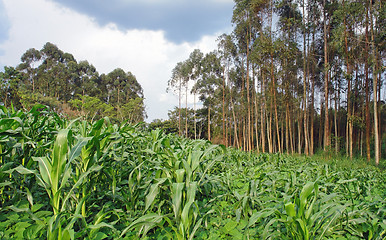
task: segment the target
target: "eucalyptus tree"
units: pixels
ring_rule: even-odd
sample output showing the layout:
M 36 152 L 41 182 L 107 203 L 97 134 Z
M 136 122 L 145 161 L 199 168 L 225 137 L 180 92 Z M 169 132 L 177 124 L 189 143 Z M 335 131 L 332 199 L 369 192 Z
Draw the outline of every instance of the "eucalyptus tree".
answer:
M 212 105 L 215 103 L 216 95 L 221 87 L 223 76 L 222 77 L 223 72 L 220 59 L 217 52 L 211 52 L 206 54 L 202 61 L 202 76 L 196 83 L 193 88 L 193 90 L 200 94 L 199 98 L 207 108 L 208 112 L 207 118 L 208 132 L 207 130 L 208 136 L 208 140 L 211 140 L 211 113 Z
M 178 117 L 178 132 L 180 136 L 182 134 L 181 123 L 181 102 L 182 90 L 183 82 L 184 78 L 182 69 L 183 67 L 183 62 L 178 62 L 176 66 L 174 67 L 172 71 L 172 76 L 170 80 L 169 78 L 167 91 L 173 90 L 174 92 L 178 94 L 178 112 L 179 110 Z
M 78 94 L 82 95 L 95 96 L 99 95 L 99 94 L 101 90 L 98 83 L 100 78 L 99 79 L 99 74 L 94 66 L 87 61 L 85 60 L 80 62 L 74 66 L 74 79 L 75 77 L 73 84 L 75 85 L 74 89 L 74 93 L 75 97 Z
M 122 68 L 118 68 L 107 74 L 106 79 L 108 88 L 107 90 L 109 95 L 108 99 L 108 103 L 112 105 L 116 108 L 118 113 L 121 120 L 124 120 L 129 111 L 128 112 L 128 108 L 132 108 L 133 112 L 144 112 L 140 110 L 144 110 L 143 103 L 143 90 L 136 78 L 131 72 L 125 72 Z M 121 108 L 125 106 L 124 110 Z M 137 109 L 136 111 L 133 109 Z
M 136 98 L 131 98 L 124 104 L 123 104 L 121 108 L 124 119 L 125 120 L 132 124 L 140 122 L 143 122 L 146 117 L 147 117 L 145 109 L 144 100 L 143 98 L 138 97 Z
M 340 40 L 340 48 L 345 50 L 340 54 L 344 57 L 346 65 L 346 74 L 345 74 L 347 81 L 347 114 L 346 137 L 346 152 L 347 156 L 353 157 L 353 118 L 352 113 L 354 105 L 352 103 L 352 98 L 353 68 L 354 63 L 353 60 L 353 48 L 352 46 L 353 30 L 354 23 L 353 23 L 349 13 L 349 8 L 350 2 L 347 4 L 345 0 L 342 0 L 339 11 L 336 12 L 336 20 L 344 24 L 340 24 L 340 28 L 335 31 L 336 39 Z
M 190 65 L 190 64 L 189 60 L 185 60 L 182 65 L 181 71 L 183 79 L 182 83 L 184 88 L 185 88 L 185 114 L 187 114 L 188 110 L 188 95 L 189 91 L 188 91 L 191 78 L 191 73 L 193 69 Z M 185 135 L 187 138 L 188 134 L 188 119 L 186 115 L 185 120 Z
M 246 114 L 245 118 L 246 124 L 246 133 L 243 138 L 246 139 L 246 150 L 252 150 L 253 140 L 252 110 L 253 104 L 250 96 L 253 95 L 254 87 L 252 87 L 250 78 L 251 72 L 251 53 L 253 50 L 255 40 L 259 31 L 261 31 L 263 23 L 262 20 L 262 13 L 266 6 L 267 1 L 245 0 L 236 0 L 232 18 L 232 23 L 236 24 L 233 34 L 237 42 L 238 50 L 240 56 L 239 60 L 242 77 L 242 95 L 246 100 Z
M 301 4 L 302 8 L 302 23 L 301 28 L 303 36 L 303 97 L 304 125 L 305 146 L 304 150 L 306 155 L 309 155 L 310 147 L 309 148 L 310 137 L 308 132 L 309 126 L 309 120 L 307 112 L 308 108 L 308 95 L 307 91 L 309 82 L 307 76 L 308 78 L 308 71 L 309 71 L 307 63 L 308 58 L 307 49 L 307 44 L 306 40 L 309 36 L 309 31 L 308 27 L 309 19 L 309 13 L 307 8 L 306 7 L 306 1 L 302 0 Z
M 122 101 L 122 94 L 124 94 L 124 90 L 123 90 L 126 84 L 128 84 L 128 78 L 126 74 L 123 69 L 119 68 L 117 68 L 107 74 L 107 81 L 110 83 L 108 84 L 109 88 L 108 90 L 109 96 L 109 103 L 110 103 L 119 107 Z
M 226 101 L 225 103 L 226 96 L 230 101 L 230 106 L 232 113 L 233 118 L 233 122 L 234 126 L 234 135 L 236 140 L 238 139 L 237 134 L 237 123 L 234 108 L 233 98 L 230 89 L 230 69 L 232 65 L 232 62 L 237 53 L 236 46 L 233 40 L 231 35 L 223 34 L 217 39 L 218 43 L 218 52 L 223 68 L 222 91 L 222 119 L 223 137 L 226 147 L 228 144 L 228 137 L 227 139 L 228 132 L 226 131 L 227 127 L 226 108 Z M 239 148 L 237 140 L 237 147 Z M 227 108 L 229 108 L 229 104 Z
M 324 84 L 324 102 L 325 106 L 324 111 L 324 130 L 323 147 L 325 151 L 329 150 L 331 143 L 331 136 L 329 122 L 329 101 L 330 79 L 329 77 L 330 73 L 330 65 L 329 61 L 330 57 L 330 44 L 332 37 L 332 32 L 334 27 L 334 18 L 333 14 L 336 10 L 337 4 L 336 0 L 329 1 L 323 0 L 320 6 L 322 10 L 323 22 L 323 57 L 324 61 L 323 66 L 324 72 L 323 70 Z
M 136 78 L 131 72 L 127 72 L 126 74 L 128 81 L 123 90 L 124 91 L 123 98 L 123 104 L 122 108 L 125 119 L 132 123 L 136 123 L 144 121 L 147 116 L 145 108 L 144 99 L 145 99 L 142 86 L 139 83 Z
M 275 70 L 275 65 L 274 61 L 275 55 L 277 52 L 277 48 L 275 48 L 275 37 L 273 31 L 273 23 L 274 5 L 275 5 L 273 0 L 270 0 L 269 6 L 268 17 L 268 25 L 269 39 L 270 61 L 270 68 L 271 88 L 272 100 L 271 109 L 273 105 L 275 120 L 276 132 L 277 136 L 278 148 L 280 152 L 281 150 L 279 128 L 279 123 L 277 107 L 277 86 L 276 88 L 277 80 Z M 272 145 L 273 141 L 271 136 L 271 145 Z M 272 148 L 273 146 L 271 146 L 271 152 L 273 150 Z
M 311 36 L 307 43 L 309 55 L 308 53 L 309 76 L 310 80 L 310 102 L 309 106 L 310 110 L 310 134 L 309 151 L 310 155 L 313 155 L 314 151 L 315 127 L 315 116 L 316 114 L 315 109 L 315 90 L 317 90 L 318 83 L 320 78 L 318 76 L 320 71 L 319 64 L 318 64 L 321 60 L 321 55 L 318 51 L 319 42 L 317 38 L 319 31 L 319 26 L 322 25 L 322 13 L 319 7 L 318 1 L 314 0 L 307 0 L 307 13 L 309 14 L 308 23 L 307 25 Z
M 75 62 L 76 61 L 72 55 L 61 50 L 55 45 L 49 42 L 47 42 L 40 51 L 42 55 L 42 63 L 38 69 L 38 76 L 41 81 L 40 84 L 40 92 L 43 96 L 47 96 L 66 101 L 70 99 L 71 86 L 69 85 L 70 74 L 68 66 L 71 62 Z
M 378 165 L 380 160 L 380 145 L 379 130 L 378 107 L 377 91 L 378 83 L 378 75 L 379 67 L 377 59 L 378 57 L 378 44 L 380 45 L 381 41 L 379 36 L 383 36 L 385 32 L 384 28 L 385 20 L 384 12 L 385 14 L 385 7 L 382 8 L 381 1 L 375 1 L 375 7 L 372 0 L 369 0 L 370 25 L 371 41 L 370 39 L 371 47 L 371 60 L 373 80 L 373 94 L 374 116 L 374 130 L 375 160 L 375 164 Z M 376 21 L 374 24 L 374 18 L 381 21 Z M 383 51 L 386 49 L 383 47 Z
M 192 73 L 194 68 L 192 64 L 189 60 L 189 59 L 182 62 L 178 62 L 177 64 L 172 71 L 172 76 L 170 80 L 169 78 L 167 91 L 172 90 L 176 93 L 178 94 L 179 108 L 178 106 L 179 112 L 179 118 L 178 122 L 179 130 L 179 135 L 183 134 L 182 133 L 181 116 L 181 111 L 182 93 L 183 95 L 182 89 L 185 88 L 185 112 L 189 111 L 188 110 L 188 96 L 189 82 L 191 79 Z M 188 120 L 186 117 L 185 122 L 185 133 L 187 137 L 188 131 Z M 195 92 L 194 88 L 191 92 Z
M 260 89 L 260 124 L 261 132 L 260 130 L 261 140 L 261 147 L 263 152 L 266 152 L 266 141 L 268 128 L 267 114 L 268 109 L 267 107 L 269 103 L 268 100 L 269 95 L 268 90 L 268 79 L 270 71 L 270 59 L 271 53 L 272 43 L 269 36 L 269 32 L 266 28 L 260 32 L 260 33 L 254 44 L 255 45 L 251 54 L 251 58 L 253 63 L 257 65 L 259 69 Z M 256 121 L 258 118 L 256 115 Z M 271 145 L 269 142 L 269 146 Z
M 197 82 L 201 75 L 202 67 L 201 63 L 203 58 L 203 54 L 199 49 L 195 49 L 190 55 L 188 60 L 189 76 L 190 74 L 189 79 L 193 80 L 193 85 Z M 193 114 L 194 124 L 194 139 L 197 139 L 197 131 L 196 120 L 196 116 L 197 115 Z M 196 93 L 197 92 L 192 89 L 191 93 L 192 92 L 194 96 L 194 104 L 193 111 L 195 114 L 196 108 Z
M 364 55 L 365 81 L 365 95 L 366 93 L 365 102 L 366 128 L 365 127 L 366 134 L 365 132 L 366 138 L 366 154 L 367 160 L 369 163 L 371 158 L 370 151 L 370 134 L 371 128 L 370 121 L 370 105 L 369 107 L 370 101 L 370 82 L 369 75 L 370 71 L 369 56 L 370 47 L 369 40 L 369 9 L 370 3 L 366 1 L 364 11 L 365 9 L 365 36 L 364 40 L 365 44 L 364 48 L 364 52 L 363 57 Z
M 300 51 L 298 47 L 297 40 L 301 25 L 302 17 L 300 12 L 296 3 L 291 0 L 283 0 L 277 4 L 276 11 L 279 17 L 278 23 L 282 36 L 278 41 L 281 50 L 279 55 L 281 58 L 283 74 L 282 79 L 282 83 L 285 91 L 286 109 L 286 119 L 292 118 L 289 115 L 290 101 L 293 97 L 291 92 L 297 89 L 299 65 Z M 301 114 L 298 117 L 298 151 L 301 152 L 300 136 L 301 130 Z M 286 121 L 286 144 L 287 152 L 289 149 L 289 141 L 290 143 L 289 134 L 289 121 Z M 306 87 L 304 74 L 303 76 L 303 88 Z M 305 138 L 306 148 L 308 148 L 307 136 Z M 305 101 L 303 101 L 303 107 L 305 111 Z M 307 71 L 304 67 L 303 72 Z M 303 118 L 304 122 L 307 119 Z M 303 62 L 303 68 L 305 65 Z
M 223 34 L 218 40 L 219 71 L 212 76 L 214 65 L 206 55 L 201 63 L 202 71 L 193 91 L 201 91 L 200 100 L 204 102 L 204 109 L 208 117 L 209 138 L 214 138 L 221 134 L 218 126 L 222 125 L 222 135 L 223 143 L 233 142 L 234 145 L 245 150 L 256 148 L 265 151 L 267 142 L 269 152 L 294 152 L 295 148 L 300 152 L 307 154 L 314 154 L 316 144 L 327 152 L 334 145 L 336 153 L 340 152 L 340 142 L 346 134 L 347 154 L 353 156 L 355 148 L 361 148 L 363 136 L 366 130 L 366 151 L 370 153 L 369 135 L 371 131 L 369 111 L 370 97 L 373 91 L 374 103 L 379 104 L 383 72 L 382 58 L 384 54 L 384 47 L 381 40 L 384 33 L 383 5 L 378 0 L 362 4 L 358 1 L 330 0 L 236 0 L 232 18 L 234 29 L 231 35 Z M 188 82 L 195 78 L 193 63 L 189 59 L 181 64 L 179 78 L 175 78 L 175 88 L 184 87 L 187 91 Z M 374 121 L 379 133 L 378 106 L 376 106 Z M 370 79 L 374 80 L 371 92 Z M 186 72 L 184 65 L 191 65 Z M 366 117 L 366 129 L 362 123 Z M 331 138 L 334 134 L 335 140 L 332 145 Z M 318 101 L 321 106 L 314 106 Z M 341 124 L 346 123 L 346 127 Z
M 327 20 L 327 11 L 326 0 L 323 0 L 323 26 L 324 54 L 324 94 L 325 112 L 324 133 L 324 150 L 327 151 L 330 145 L 329 123 L 328 109 L 329 109 L 329 98 L 328 85 L 329 81 L 328 74 L 329 76 L 328 56 L 328 52 L 327 44 L 328 46 Z
M 35 49 L 36 48 L 31 48 L 24 53 L 21 58 L 22 63 L 19 64 L 17 68 L 19 70 L 26 74 L 26 80 L 28 81 L 28 85 L 32 85 L 32 93 L 36 92 L 35 91 L 35 84 L 37 71 L 37 67 L 36 64 L 40 61 L 42 57 L 40 51 Z
M 19 98 L 18 89 L 22 80 L 22 73 L 13 67 L 9 67 L 5 66 L 4 68 L 4 72 L 0 72 L 0 85 L 1 101 L 5 107 L 10 107 L 8 106 L 12 105 L 16 107 L 19 107 L 19 103 L 20 99 Z

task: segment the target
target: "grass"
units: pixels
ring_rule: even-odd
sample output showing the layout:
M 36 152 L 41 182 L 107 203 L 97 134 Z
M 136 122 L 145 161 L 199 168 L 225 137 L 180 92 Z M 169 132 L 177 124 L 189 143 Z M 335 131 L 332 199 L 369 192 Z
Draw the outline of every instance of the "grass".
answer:
M 66 121 L 45 107 L 40 105 L 27 112 L 1 108 L 0 116 L 0 238 L 7 239 L 383 239 L 386 235 L 385 199 L 386 179 L 383 171 L 360 160 L 351 160 L 322 155 L 312 157 L 271 154 L 246 153 L 202 140 L 193 141 L 166 134 L 159 130 L 147 130 L 143 125 L 113 124 L 107 118 L 92 122 L 78 120 Z

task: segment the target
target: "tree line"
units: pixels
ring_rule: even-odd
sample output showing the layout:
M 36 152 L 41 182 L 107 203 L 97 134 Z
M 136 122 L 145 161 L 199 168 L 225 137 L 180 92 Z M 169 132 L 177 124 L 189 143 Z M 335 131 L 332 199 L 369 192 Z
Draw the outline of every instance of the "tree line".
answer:
M 381 151 L 385 154 L 385 127 L 386 114 L 385 99 L 381 98 L 385 74 L 385 19 L 386 13 L 384 4 L 379 0 L 235 0 L 232 21 L 234 27 L 231 34 L 223 34 L 218 39 L 218 49 L 205 55 L 198 49 L 194 50 L 186 60 L 178 63 L 173 70 L 167 89 L 174 91 L 179 97 L 178 107 L 169 112 L 169 119 L 164 123 L 169 126 L 174 122 L 174 130 L 180 134 L 193 138 L 204 138 L 248 151 L 313 154 L 318 150 L 342 153 L 351 158 L 356 154 L 365 155 L 369 162 L 373 156 L 377 165 L 381 157 Z M 188 106 L 188 97 L 191 93 L 194 97 L 194 107 Z M 196 95 L 202 104 L 202 108 L 196 108 Z M 157 120 L 154 124 L 162 125 L 162 121 Z
M 26 51 L 21 58 L 21 63 L 14 67 L 4 67 L 4 71 L 0 73 L 0 78 L 1 102 L 7 107 L 12 105 L 17 108 L 29 109 L 37 103 L 45 104 L 51 107 L 56 111 L 64 114 L 70 117 L 83 116 L 90 119 L 96 119 L 107 116 L 116 121 L 123 121 L 136 122 L 143 121 L 146 117 L 143 89 L 134 75 L 119 68 L 115 69 L 107 74 L 99 74 L 94 66 L 85 60 L 77 62 L 73 55 L 62 51 L 54 44 L 47 42 L 40 51 L 33 48 Z

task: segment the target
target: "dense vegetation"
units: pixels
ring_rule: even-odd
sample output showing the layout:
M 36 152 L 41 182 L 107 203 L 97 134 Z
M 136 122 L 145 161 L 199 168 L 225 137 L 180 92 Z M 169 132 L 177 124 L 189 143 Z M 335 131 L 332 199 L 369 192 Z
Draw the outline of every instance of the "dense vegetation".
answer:
M 99 74 L 93 65 L 86 61 L 76 61 L 72 54 L 64 52 L 55 45 L 47 42 L 40 51 L 33 48 L 28 50 L 22 55 L 20 64 L 15 67 L 5 67 L 3 72 L 0 72 L 0 88 L 1 98 L 0 102 L 6 107 L 13 105 L 19 109 L 22 108 L 29 110 L 37 103 L 47 105 L 53 109 L 58 113 L 64 114 L 71 118 L 82 116 L 87 119 L 97 119 L 107 116 L 114 120 L 120 121 L 127 120 L 134 123 L 135 122 L 143 121 L 146 116 L 143 91 L 135 76 L 131 73 L 118 68 L 107 74 Z
M 194 138 L 202 137 L 249 151 L 253 150 L 272 153 L 300 153 L 311 155 L 321 149 L 325 151 L 333 151 L 352 158 L 356 155 L 366 156 L 368 162 L 373 158 L 377 164 L 386 153 L 386 131 L 386 113 L 384 93 L 385 83 L 385 49 L 386 9 L 383 1 L 375 0 L 234 0 L 235 4 L 232 17 L 233 33 L 221 35 L 218 39 L 218 49 L 205 55 L 199 50 L 194 50 L 186 61 L 177 63 L 173 71 L 168 87 L 179 96 L 178 108 L 170 114 L 180 134 Z M 203 111 L 196 112 L 197 107 L 186 104 L 188 93 L 197 96 L 203 104 Z
M 365 156 L 370 163 L 371 159 L 377 164 L 382 164 L 382 156 L 386 156 L 386 108 L 384 92 L 385 66 L 385 5 L 379 0 L 235 0 L 232 22 L 234 28 L 231 33 L 218 36 L 218 50 L 205 54 L 196 48 L 185 61 L 177 63 L 171 74 L 168 90 L 174 91 L 178 96 L 178 107 L 170 111 L 168 120 L 155 120 L 151 125 L 194 139 L 204 139 L 249 151 L 313 155 L 317 151 L 333 152 L 350 157 Z M 50 42 L 40 50 L 28 49 L 21 58 L 21 63 L 15 67 L 6 67 L 0 74 L 1 103 L 7 107 L 11 105 L 29 110 L 36 103 L 49 105 L 59 113 L 63 113 L 70 117 L 83 116 L 87 119 L 99 119 L 107 115 L 112 121 L 128 121 L 135 123 L 146 119 L 143 91 L 133 74 L 117 68 L 110 73 L 99 75 L 95 68 L 86 61 L 77 62 L 71 54 L 63 52 Z M 188 106 L 188 94 L 194 94 L 195 104 Z M 195 105 L 200 101 L 200 109 Z
M 148 130 L 143 125 L 113 124 L 107 117 L 93 122 L 78 119 L 71 121 L 65 120 L 43 105 L 36 105 L 28 112 L 18 111 L 1 107 L 0 114 L 0 239 L 215 239 L 383 239 L 386 235 L 386 174 L 378 168 L 366 165 L 362 167 L 350 161 L 348 168 L 338 160 L 332 160 L 328 163 L 305 157 L 295 157 L 283 154 L 261 154 L 244 152 L 219 145 L 214 145 L 204 140 L 191 140 L 173 135 L 168 135 L 158 130 Z

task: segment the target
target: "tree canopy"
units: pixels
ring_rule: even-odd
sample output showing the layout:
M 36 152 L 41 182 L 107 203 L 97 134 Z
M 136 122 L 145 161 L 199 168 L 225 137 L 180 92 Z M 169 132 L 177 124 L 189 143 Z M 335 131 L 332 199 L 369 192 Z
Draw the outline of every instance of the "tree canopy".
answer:
M 118 68 L 107 74 L 99 74 L 94 66 L 86 60 L 78 61 L 74 58 L 72 54 L 64 52 L 55 45 L 51 43 L 47 42 L 40 51 L 33 48 L 27 50 L 21 57 L 21 63 L 14 67 L 5 67 L 3 72 L 0 73 L 0 77 L 2 97 L 2 103 L 7 107 L 12 103 L 15 107 L 29 109 L 38 102 L 49 106 L 58 112 L 72 117 L 81 116 L 88 118 L 99 118 L 107 116 L 118 121 L 123 121 L 136 122 L 143 121 L 146 117 L 143 89 L 136 79 L 135 75 L 130 72 L 126 72 L 122 69 Z
M 384 88 L 385 70 L 385 7 L 382 1 L 328 0 L 235 0 L 233 15 L 231 20 L 234 28 L 231 34 L 223 34 L 218 39 L 218 49 L 200 57 L 193 78 L 184 69 L 189 68 L 192 55 L 196 55 L 200 50 L 195 50 L 187 60 L 177 64 L 169 85 L 174 88 L 179 95 L 179 107 L 173 111 L 181 113 L 173 117 L 180 129 L 191 129 L 203 119 L 208 130 L 199 136 L 248 151 L 279 152 L 313 154 L 320 149 L 324 151 L 345 154 L 351 158 L 355 155 L 366 155 L 368 162 L 373 156 L 377 165 L 381 156 L 386 154 L 386 118 L 385 99 L 381 95 Z M 185 86 L 191 86 L 192 92 L 199 94 L 204 111 L 195 111 L 188 121 L 186 115 L 181 114 Z M 188 137 L 195 136 L 187 131 L 178 131 Z M 189 109 L 186 103 L 185 112 Z

